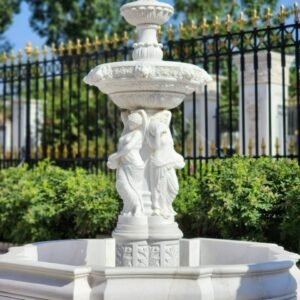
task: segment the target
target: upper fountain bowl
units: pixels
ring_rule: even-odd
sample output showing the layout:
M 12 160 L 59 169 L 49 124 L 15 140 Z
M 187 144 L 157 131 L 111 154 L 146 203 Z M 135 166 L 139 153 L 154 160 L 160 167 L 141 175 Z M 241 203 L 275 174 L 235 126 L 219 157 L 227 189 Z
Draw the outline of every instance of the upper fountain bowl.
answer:
M 125 18 L 127 22 L 134 26 L 146 24 L 152 24 L 161 25 L 168 21 L 168 19 L 173 15 L 174 11 L 172 6 L 165 3 L 162 3 L 155 0 L 138 0 L 140 1 L 131 2 L 121 7 L 121 15 Z
M 88 84 L 98 87 L 101 91 L 109 95 L 113 102 L 122 109 L 127 109 L 132 110 L 141 108 L 148 109 L 171 109 L 176 107 L 183 101 L 186 96 L 199 89 L 208 82 L 211 78 L 205 71 L 197 66 L 185 63 L 175 62 L 148 60 L 150 61 L 135 61 L 108 63 L 98 66 L 91 70 L 84 80 Z

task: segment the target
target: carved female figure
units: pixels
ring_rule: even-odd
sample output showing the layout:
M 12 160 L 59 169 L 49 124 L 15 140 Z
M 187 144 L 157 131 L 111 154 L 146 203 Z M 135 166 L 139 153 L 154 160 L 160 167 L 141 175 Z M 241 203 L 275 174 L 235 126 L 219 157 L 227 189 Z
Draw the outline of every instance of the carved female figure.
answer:
M 107 166 L 112 169 L 117 169 L 116 180 L 116 187 L 118 192 L 124 203 L 123 209 L 121 215 L 133 215 L 135 216 L 143 214 L 142 192 L 143 188 L 144 168 L 144 162 L 140 154 L 144 139 L 146 127 L 147 117 L 144 110 L 138 110 L 130 114 L 126 111 L 122 112 L 121 116 L 124 126 L 123 134 L 119 140 L 118 148 L 117 152 L 109 156 Z
M 166 218 L 176 215 L 172 207 L 172 203 L 178 193 L 179 187 L 176 170 L 184 167 L 184 158 L 175 151 L 172 136 L 169 127 L 171 119 L 171 113 L 168 111 L 163 111 L 152 116 L 149 124 L 147 137 L 148 143 L 152 149 L 152 153 L 150 159 L 150 183 L 153 211 L 154 215 L 160 215 Z

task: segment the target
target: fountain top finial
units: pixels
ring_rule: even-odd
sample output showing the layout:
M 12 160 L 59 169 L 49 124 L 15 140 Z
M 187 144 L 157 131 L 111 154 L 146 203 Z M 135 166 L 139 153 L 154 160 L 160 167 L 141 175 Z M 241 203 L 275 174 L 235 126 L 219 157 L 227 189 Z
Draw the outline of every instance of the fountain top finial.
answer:
M 137 27 L 138 35 L 138 41 L 133 45 L 134 49 L 133 54 L 133 60 L 162 60 L 163 56 L 162 48 L 162 44 L 159 43 L 157 39 L 157 31 L 159 26 L 167 22 L 174 12 L 174 10 L 172 6 L 168 4 L 160 2 L 156 0 L 140 0 L 131 2 L 121 7 L 121 14 L 126 20 L 130 24 Z

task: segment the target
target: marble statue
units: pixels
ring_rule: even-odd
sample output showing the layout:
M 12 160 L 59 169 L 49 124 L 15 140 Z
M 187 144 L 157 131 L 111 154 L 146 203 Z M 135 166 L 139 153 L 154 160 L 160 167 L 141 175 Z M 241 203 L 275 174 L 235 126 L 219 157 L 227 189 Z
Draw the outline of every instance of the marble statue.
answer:
M 124 215 L 135 216 L 142 215 L 144 210 L 143 206 L 142 197 L 143 183 L 144 169 L 145 165 L 140 153 L 143 144 L 145 133 L 147 120 L 147 116 L 144 110 L 138 110 L 129 114 L 127 110 L 121 113 L 121 117 L 124 124 L 123 134 L 119 140 L 118 148 L 117 152 L 109 156 L 108 161 L 108 167 L 112 169 L 117 169 L 116 182 L 116 187 L 118 192 L 124 203 L 123 209 L 121 214 Z
M 167 218 L 176 214 L 172 207 L 172 203 L 178 193 L 179 187 L 176 173 L 176 169 L 180 169 L 184 167 L 184 160 L 182 156 L 175 152 L 173 140 L 169 127 L 171 119 L 171 112 L 165 110 L 155 114 L 155 115 L 151 117 L 147 133 L 147 141 L 152 151 L 149 162 L 150 176 L 149 175 L 152 202 L 153 214 L 156 215 L 160 215 Z

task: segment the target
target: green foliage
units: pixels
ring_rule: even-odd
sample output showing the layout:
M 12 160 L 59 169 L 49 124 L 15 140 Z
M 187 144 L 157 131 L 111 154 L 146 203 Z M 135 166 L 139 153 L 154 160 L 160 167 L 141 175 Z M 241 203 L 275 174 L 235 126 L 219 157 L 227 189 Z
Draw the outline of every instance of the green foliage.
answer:
M 7 40 L 5 38 L 3 34 L 8 29 L 9 25 L 11 25 L 13 18 L 14 14 L 19 13 L 20 5 L 21 0 L 0 0 L 0 17 L 1 15 L 0 22 L 0 50 L 8 50 L 11 46 Z
M 249 18 L 248 26 L 251 26 L 250 18 L 251 18 L 253 10 L 256 9 L 259 16 L 263 16 L 267 7 L 270 7 L 272 11 L 275 9 L 278 2 L 278 0 L 260 0 L 252 1 L 254 0 L 230 1 L 221 0 L 217 1 L 212 1 L 190 0 L 174 0 L 175 6 L 175 10 L 178 14 L 183 13 L 184 18 L 187 20 L 196 20 L 200 22 L 202 21 L 203 17 L 206 17 L 211 24 L 214 16 L 218 16 L 221 19 L 225 19 L 227 14 L 229 14 L 236 19 L 237 19 L 240 11 L 244 11 L 246 16 Z
M 96 36 L 103 37 L 105 32 L 117 31 L 119 29 L 126 30 L 127 26 L 120 16 L 119 11 L 120 6 L 127 1 L 121 0 L 116 1 L 106 0 L 87 0 L 79 1 L 43 0 L 26 0 L 30 7 L 32 14 L 30 24 L 33 29 L 42 37 L 46 37 L 47 41 L 45 42 L 49 45 L 54 42 L 70 39 L 74 40 L 78 38 L 82 39 L 87 37 L 92 38 Z
M 177 212 L 177 220 L 186 237 L 206 237 L 249 240 L 277 243 L 292 251 L 300 252 L 300 168 L 296 161 L 287 159 L 275 160 L 268 158 L 255 159 L 235 157 L 231 159 L 216 160 L 208 162 L 207 166 L 203 166 L 203 174 L 201 178 L 179 174 L 180 191 L 174 203 L 174 207 Z M 25 166 L 0 171 L 0 240 L 9 242 L 22 243 L 43 240 L 73 238 L 94 237 L 98 234 L 110 235 L 115 226 L 117 216 L 121 205 L 114 186 L 114 180 L 102 174 L 95 175 L 86 173 L 83 169 L 69 170 L 64 170 L 45 161 L 31 169 Z
M 110 234 L 115 225 L 116 219 L 120 205 L 113 181 L 102 174 L 98 175 L 88 174 L 82 169 L 77 169 L 73 171 L 64 170 L 45 161 L 30 169 L 25 166 L 0 171 L 0 240 L 22 243 L 43 240 L 89 237 L 94 237 L 98 234 Z
M 253 240 L 279 243 L 289 249 L 300 253 L 300 168 L 295 161 L 284 159 L 276 161 L 269 158 L 255 159 L 235 157 L 231 159 L 217 160 L 209 163 L 204 171 L 202 180 L 191 178 L 181 181 L 181 189 L 175 203 L 178 213 L 177 217 L 181 227 L 188 237 L 197 236 L 217 237 L 233 239 Z

